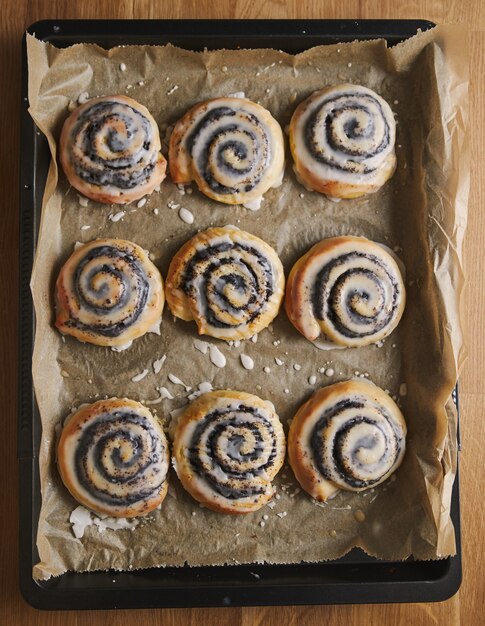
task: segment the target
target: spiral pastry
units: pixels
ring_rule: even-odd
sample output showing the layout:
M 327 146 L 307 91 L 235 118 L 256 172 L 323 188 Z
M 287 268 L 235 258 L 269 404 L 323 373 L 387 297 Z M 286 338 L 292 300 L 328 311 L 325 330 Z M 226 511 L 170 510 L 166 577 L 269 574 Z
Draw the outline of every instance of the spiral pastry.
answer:
M 351 380 L 334 384 L 319 390 L 300 408 L 291 423 L 288 438 L 289 462 L 302 488 L 318 501 L 325 501 L 341 489 L 349 491 L 361 491 L 375 486 L 386 480 L 401 464 L 405 450 L 406 425 L 402 413 L 386 392 L 367 380 Z
M 173 452 L 173 462 L 178 476 L 186 490 L 198 501 L 206 507 L 215 511 L 234 514 L 251 512 L 259 509 L 274 495 L 271 482 L 282 466 L 285 454 L 285 438 L 283 429 L 278 417 L 270 405 L 254 395 L 237 391 L 226 390 L 206 393 L 193 402 L 183 414 L 175 429 Z
M 169 454 L 167 441 L 162 428 L 145 406 L 132 400 L 112 398 L 108 400 L 102 400 L 83 407 L 69 418 L 64 425 L 57 447 L 57 465 L 63 482 L 71 494 L 78 502 L 97 513 L 117 517 L 133 517 L 143 515 L 156 508 L 164 499 L 168 490 L 167 474 L 169 466 Z
M 100 203 L 126 204 L 152 192 L 165 178 L 166 160 L 160 152 L 161 146 L 157 124 L 147 109 L 129 97 L 119 95 L 92 99 L 77 108 L 64 123 L 60 139 L 60 162 L 71 185 L 84 195 Z
M 336 198 L 353 198 L 377 191 L 394 173 L 396 162 L 394 147 L 395 139 L 395 122 L 392 111 L 384 99 L 366 87 L 348 84 L 342 84 L 317 91 L 299 105 L 293 114 L 290 124 L 290 145 L 297 175 L 308 188 Z
M 295 327 L 310 341 L 314 341 L 323 333 L 325 340 L 342 347 L 359 347 L 382 340 L 397 326 L 404 310 L 405 302 L 405 288 L 399 267 L 393 256 L 380 245 L 362 237 L 343 236 L 321 240 L 297 261 L 289 274 L 285 304 L 288 317 Z
M 171 178 L 176 183 L 190 183 L 193 179 L 202 193 L 215 200 L 228 204 L 243 204 L 259 198 L 280 179 L 284 164 L 284 149 L 283 136 L 280 126 L 267 110 L 252 101 L 243 98 L 225 97 L 201 102 L 188 111 L 176 124 L 170 138 L 169 157 Z
M 166 283 L 167 302 L 174 316 L 187 321 L 196 320 L 199 333 L 227 340 L 246 339 L 268 326 L 277 314 L 282 300 L 284 288 L 284 271 L 276 252 L 265 242 L 251 234 L 231 226 L 216 228 L 211 228 L 196 235 L 177 252 L 169 267 Z
M 72 335 L 81 341 L 103 346 L 117 346 L 124 345 L 150 331 L 158 332 L 164 304 L 163 282 L 160 273 L 150 260 L 144 250 L 132 242 L 114 239 L 100 239 L 92 241 L 77 248 L 61 269 L 56 285 L 57 316 L 55 324 L 61 333 Z

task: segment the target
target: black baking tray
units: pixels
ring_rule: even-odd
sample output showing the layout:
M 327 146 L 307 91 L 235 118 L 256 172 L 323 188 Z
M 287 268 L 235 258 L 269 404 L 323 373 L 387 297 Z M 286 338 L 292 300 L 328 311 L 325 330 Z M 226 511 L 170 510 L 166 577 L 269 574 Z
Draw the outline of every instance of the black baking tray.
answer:
M 336 561 L 311 564 L 274 565 L 246 565 L 219 567 L 156 568 L 133 572 L 69 573 L 42 583 L 32 580 L 32 566 L 39 561 L 36 545 L 37 522 L 41 503 L 38 463 L 41 426 L 32 386 L 31 367 L 35 318 L 29 285 L 40 217 L 42 198 L 50 157 L 46 139 L 36 128 L 28 113 L 26 52 L 24 39 L 21 105 L 20 230 L 20 349 L 18 454 L 20 470 L 20 589 L 27 602 L 40 609 L 87 609 L 275 605 L 443 601 L 458 591 L 461 580 L 461 556 L 458 478 L 453 486 L 452 515 L 457 541 L 457 555 L 443 560 L 391 562 L 374 559 L 356 549 Z M 61 48 L 80 42 L 92 42 L 106 48 L 122 44 L 173 44 L 193 50 L 208 48 L 276 48 L 295 54 L 312 46 L 362 39 L 385 38 L 391 46 L 435 24 L 421 20 L 117 20 L 61 21 L 50 20 L 34 23 L 27 31 Z

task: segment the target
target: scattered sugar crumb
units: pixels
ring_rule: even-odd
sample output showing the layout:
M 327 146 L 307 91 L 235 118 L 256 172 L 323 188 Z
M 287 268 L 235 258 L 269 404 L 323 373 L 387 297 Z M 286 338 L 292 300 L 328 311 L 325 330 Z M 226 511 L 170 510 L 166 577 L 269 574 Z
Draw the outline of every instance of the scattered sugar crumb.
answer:
M 160 372 L 163 365 L 166 359 L 167 358 L 165 354 L 160 357 L 160 358 L 155 360 L 152 365 L 154 373 L 157 374 Z
M 154 208 L 153 211 L 154 214 L 157 215 L 159 214 L 159 210 L 158 208 Z
M 315 384 L 317 379 L 315 375 L 311 375 L 308 380 L 308 382 L 312 385 L 314 385 Z
M 79 195 L 78 196 L 78 201 L 79 205 L 83 207 L 87 207 L 89 203 L 89 199 L 83 196 Z
M 183 207 L 181 207 L 179 211 L 179 216 L 181 220 L 188 224 L 192 224 L 194 221 L 194 216 L 191 211 Z
M 241 354 L 240 357 L 241 362 L 244 368 L 248 370 L 252 370 L 254 367 L 254 363 L 253 359 L 249 356 L 245 354 Z
M 78 97 L 78 102 L 80 105 L 85 103 L 89 98 L 89 96 L 88 92 L 82 92 Z
M 272 371 L 271 370 L 269 366 L 265 366 L 263 369 L 264 372 L 268 374 Z
M 117 222 L 122 219 L 125 215 L 125 211 L 120 211 L 114 214 L 111 214 L 108 216 L 111 221 L 113 222 Z
M 142 379 L 146 377 L 149 371 L 148 369 L 144 369 L 142 372 L 136 375 L 131 378 L 131 381 L 136 383 L 137 382 L 141 381 Z
M 120 62 L 119 68 L 122 72 L 126 71 L 127 67 L 125 63 L 123 61 L 121 64 Z
M 333 376 L 335 372 L 333 368 L 329 368 L 325 370 L 325 375 L 329 377 Z
M 301 365 L 297 363 L 296 362 L 293 366 L 293 367 L 296 371 L 300 371 L 301 369 Z
M 137 203 L 137 208 L 142 208 L 147 202 L 147 198 L 141 198 Z
M 285 394 L 289 394 L 289 389 L 287 388 L 285 388 L 284 391 Z
M 174 85 L 171 89 L 170 88 L 168 92 L 167 90 L 167 95 L 169 96 L 173 94 L 178 88 L 178 85 Z
M 257 343 L 258 339 L 258 335 L 256 334 L 251 337 L 252 344 L 253 343 Z

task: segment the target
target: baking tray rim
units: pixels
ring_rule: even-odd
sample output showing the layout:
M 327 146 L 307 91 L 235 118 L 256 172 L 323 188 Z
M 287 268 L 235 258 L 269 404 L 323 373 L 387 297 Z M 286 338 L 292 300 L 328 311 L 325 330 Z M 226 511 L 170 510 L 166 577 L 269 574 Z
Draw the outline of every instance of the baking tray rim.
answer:
M 194 572 L 206 570 L 226 572 L 224 584 L 194 580 L 191 586 L 183 583 L 160 589 L 156 584 L 143 588 L 108 586 L 99 598 L 99 587 L 58 586 L 57 581 L 71 577 L 80 580 L 107 576 L 114 581 L 123 577 L 136 576 L 140 572 L 108 572 L 68 573 L 49 581 L 35 581 L 32 577 L 32 565 L 37 561 L 35 540 L 37 521 L 32 500 L 40 493 L 37 485 L 38 469 L 34 440 L 36 409 L 30 369 L 33 341 L 34 314 L 29 285 L 35 246 L 41 189 L 37 185 L 35 126 L 27 111 L 27 68 L 25 39 L 24 35 L 22 65 L 20 180 L 20 306 L 21 318 L 19 328 L 19 438 L 20 524 L 19 528 L 20 558 L 19 578 L 22 595 L 29 604 L 40 609 L 65 609 L 239 606 L 443 601 L 455 594 L 461 583 L 461 556 L 458 471 L 453 488 L 452 512 L 457 544 L 457 555 L 438 561 L 414 561 L 416 567 L 431 569 L 438 563 L 443 564 L 441 577 L 395 581 L 390 579 L 349 581 L 299 582 L 256 578 L 257 571 L 264 567 L 265 575 L 269 570 L 317 567 L 325 568 L 369 566 L 402 568 L 406 562 L 388 563 L 375 559 L 362 563 L 351 561 L 347 555 L 338 560 L 316 564 L 262 565 L 247 565 L 211 568 L 188 568 Z M 278 38 L 294 41 L 302 49 L 315 45 L 311 39 L 318 38 L 323 43 L 378 38 L 403 40 L 435 25 L 427 20 L 42 20 L 31 25 L 27 31 L 46 41 L 53 40 L 71 45 L 86 38 L 85 32 L 90 33 L 93 39 L 110 38 L 122 42 L 132 38 L 143 44 L 147 37 L 154 37 L 161 43 L 171 42 L 180 45 L 176 39 L 194 40 L 210 35 L 217 45 L 224 38 L 238 36 L 243 40 L 268 38 L 269 42 L 258 47 L 274 47 Z M 227 573 L 236 569 L 250 574 L 249 579 L 229 584 Z M 210 33 L 216 23 L 225 33 L 219 36 Z M 250 37 L 242 31 L 249 21 L 253 31 Z M 159 568 L 156 572 L 161 573 L 174 568 Z M 102 30 L 109 24 L 111 33 Z M 140 570 L 142 575 L 153 570 Z

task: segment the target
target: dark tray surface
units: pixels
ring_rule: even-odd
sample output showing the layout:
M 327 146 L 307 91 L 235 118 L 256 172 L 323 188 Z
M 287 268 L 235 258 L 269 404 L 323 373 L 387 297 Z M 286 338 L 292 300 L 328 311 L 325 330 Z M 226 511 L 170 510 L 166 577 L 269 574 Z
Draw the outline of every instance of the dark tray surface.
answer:
M 29 288 L 30 277 L 37 236 L 43 190 L 50 156 L 45 139 L 36 130 L 27 110 L 27 64 L 24 44 L 22 92 L 21 137 L 20 342 L 19 440 L 18 451 L 20 470 L 20 585 L 24 598 L 33 606 L 44 609 L 77 609 L 271 605 L 440 601 L 452 597 L 461 583 L 461 559 L 458 478 L 453 488 L 452 513 L 457 539 L 457 556 L 437 561 L 388 562 L 376 560 L 355 549 L 339 560 L 326 563 L 282 565 L 246 565 L 222 567 L 158 568 L 129 572 L 68 573 L 48 581 L 37 582 L 32 579 L 32 567 L 38 560 L 36 545 L 36 528 L 41 503 L 37 454 L 40 438 L 40 420 L 35 402 L 30 371 L 34 328 L 34 313 Z M 59 21 L 49 20 L 33 24 L 27 31 L 59 47 L 81 42 L 92 42 L 107 48 L 121 44 L 173 44 L 196 50 L 205 48 L 272 47 L 295 53 L 316 45 L 383 37 L 392 45 L 434 25 L 430 22 L 422 20 L 220 20 L 117 20 Z

